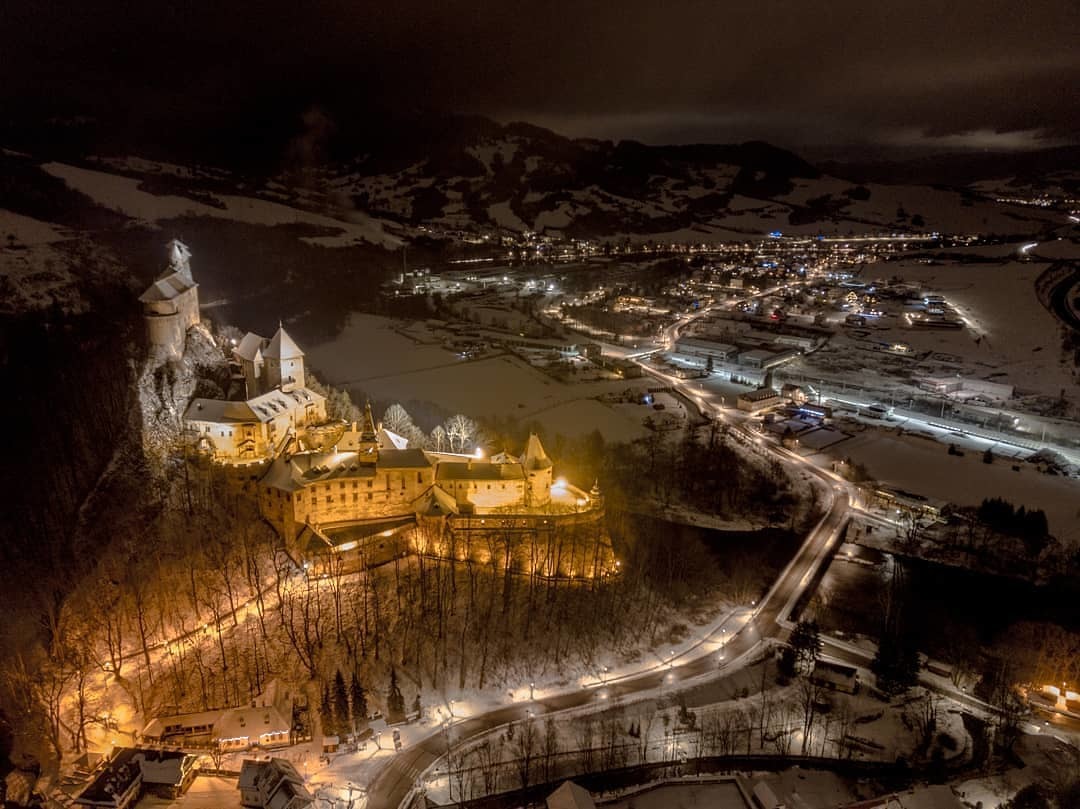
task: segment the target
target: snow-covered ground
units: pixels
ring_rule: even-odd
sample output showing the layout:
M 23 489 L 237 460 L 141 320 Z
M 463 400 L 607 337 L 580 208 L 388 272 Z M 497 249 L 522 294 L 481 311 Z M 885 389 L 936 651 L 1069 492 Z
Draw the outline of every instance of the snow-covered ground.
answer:
M 223 194 L 211 194 L 223 207 L 219 207 L 182 196 L 152 194 L 139 189 L 140 179 L 54 162 L 41 165 L 44 171 L 63 180 L 70 187 L 86 195 L 103 206 L 150 223 L 183 216 L 206 216 L 262 225 L 306 224 L 338 230 L 350 239 L 368 242 L 390 248 L 401 247 L 401 240 L 386 231 L 380 221 L 360 213 L 350 213 L 348 221 L 310 212 L 279 203 L 251 197 Z
M 986 377 L 992 375 L 994 381 L 1015 385 L 1019 389 L 1056 397 L 1062 388 L 1076 388 L 1069 368 L 1064 367 L 1058 323 L 1038 300 L 1033 282 L 1047 266 L 1034 262 L 1015 261 L 1002 264 L 953 264 L 929 265 L 912 262 L 893 262 L 875 267 L 865 274 L 868 279 L 897 275 L 945 297 L 969 323 L 969 328 L 956 330 L 895 328 L 881 337 L 906 342 L 917 352 L 929 350 L 961 356 L 971 366 L 975 376 Z
M 393 320 L 356 314 L 338 338 L 307 350 L 314 370 L 331 385 L 355 387 L 380 400 L 407 403 L 415 400 L 433 402 L 448 410 L 476 417 L 513 415 L 523 422 L 535 419 L 568 436 L 582 435 L 597 429 L 610 441 L 628 441 L 646 434 L 641 422 L 645 412 L 627 416 L 593 397 L 635 386 L 645 387 L 645 382 L 605 381 L 565 384 L 554 380 L 515 357 L 505 355 L 469 362 L 446 350 L 429 344 L 418 344 L 394 330 Z
M 66 236 L 59 231 L 55 225 L 47 223 L 0 208 L 0 247 L 17 245 L 30 246 L 48 243 L 63 240 Z
M 871 319 L 864 330 L 839 332 L 822 348 L 784 367 L 780 374 L 790 381 L 804 380 L 836 389 L 845 384 L 866 390 L 874 398 L 896 391 L 896 404 L 919 393 L 911 384 L 911 376 L 964 376 L 1015 386 L 1015 397 L 1009 404 L 1015 409 L 1042 412 L 1048 402 L 1056 402 L 1064 389 L 1067 401 L 1076 401 L 1078 388 L 1072 366 L 1062 351 L 1060 324 L 1036 297 L 1035 281 L 1047 265 L 1033 261 L 1003 261 L 999 263 L 948 262 L 930 265 L 908 260 L 872 265 L 861 277 L 867 283 L 899 277 L 930 293 L 941 294 L 963 319 L 966 326 L 956 329 L 917 328 L 908 324 L 898 303 L 889 303 L 886 317 Z M 904 357 L 878 350 L 883 344 L 906 343 L 912 351 Z
M 1018 505 L 1045 510 L 1050 532 L 1064 543 L 1080 544 L 1080 481 L 1038 473 L 1032 465 L 1019 463 L 1020 472 L 1013 471 L 1011 462 L 1001 459 L 992 464 L 983 464 L 981 452 L 968 450 L 963 457 L 949 456 L 944 444 L 911 435 L 898 435 L 893 430 L 869 429 L 834 447 L 834 455 L 864 464 L 876 480 L 911 492 L 964 505 L 979 505 L 984 498 L 1001 497 Z

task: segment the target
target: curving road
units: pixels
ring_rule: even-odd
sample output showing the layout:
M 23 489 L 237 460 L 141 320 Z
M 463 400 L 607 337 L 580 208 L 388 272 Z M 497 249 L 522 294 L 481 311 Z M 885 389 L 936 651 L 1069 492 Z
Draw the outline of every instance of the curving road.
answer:
M 785 462 L 798 464 L 821 479 L 827 486 L 826 513 L 817 523 L 751 616 L 750 620 L 723 645 L 723 651 L 692 657 L 693 650 L 645 672 L 611 680 L 599 687 L 582 688 L 545 699 L 512 705 L 459 721 L 441 731 L 437 731 L 398 753 L 380 771 L 369 787 L 369 806 L 399 807 L 408 799 L 421 776 L 453 745 L 511 722 L 525 718 L 528 712 L 539 716 L 595 704 L 599 706 L 609 699 L 634 696 L 682 681 L 719 671 L 753 655 L 771 640 L 782 638 L 787 629 L 788 619 L 801 596 L 814 585 L 837 547 L 849 514 L 848 488 L 829 472 L 819 469 L 780 447 L 765 445 Z M 756 442 L 759 438 L 740 427 L 734 427 Z M 681 386 L 684 382 L 660 375 L 667 382 Z

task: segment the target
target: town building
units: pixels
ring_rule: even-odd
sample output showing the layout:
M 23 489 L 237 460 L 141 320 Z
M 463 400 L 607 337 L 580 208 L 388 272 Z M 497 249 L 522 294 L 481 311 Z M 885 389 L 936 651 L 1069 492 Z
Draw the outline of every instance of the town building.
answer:
M 738 364 L 750 368 L 766 370 L 794 360 L 802 354 L 801 349 L 795 348 L 777 350 L 768 348 L 754 349 L 740 353 L 738 357 Z
M 237 786 L 241 795 L 241 806 L 251 809 L 303 809 L 314 805 L 315 799 L 305 786 L 303 779 L 289 761 L 278 758 L 272 758 L 266 761 L 245 760 L 242 764 Z
M 76 806 L 104 809 L 125 809 L 135 804 L 146 791 L 170 800 L 185 793 L 197 774 L 195 766 L 197 757 L 181 751 L 134 748 L 118 748 L 105 766 L 74 800 Z
M 170 746 L 199 747 L 230 751 L 254 749 L 270 749 L 292 743 L 292 721 L 293 702 L 290 690 L 278 680 L 272 678 L 257 699 L 239 706 L 198 712 L 154 717 L 142 730 L 140 737 L 143 743 Z
M 1014 396 L 1014 386 L 970 377 L 950 376 L 937 377 L 933 376 L 917 376 L 912 378 L 920 389 L 972 404 L 997 404 L 1006 402 Z
M 854 667 L 822 660 L 817 660 L 811 675 L 811 681 L 818 685 L 829 689 L 851 694 L 857 693 L 860 685 L 857 669 Z
M 783 399 L 777 391 L 768 387 L 764 387 L 755 390 L 739 394 L 736 401 L 737 409 L 747 412 L 754 413 L 782 404 Z
M 734 361 L 738 354 L 738 350 L 736 346 L 702 337 L 680 337 L 675 343 L 674 352 L 687 357 L 697 358 L 707 361 L 710 357 L 714 361 L 723 362 Z
M 226 709 L 158 717 L 149 722 L 140 735 L 144 742 L 214 748 L 226 751 L 246 750 L 256 748 L 268 749 L 291 744 L 291 720 L 278 705 L 269 704 L 244 706 Z

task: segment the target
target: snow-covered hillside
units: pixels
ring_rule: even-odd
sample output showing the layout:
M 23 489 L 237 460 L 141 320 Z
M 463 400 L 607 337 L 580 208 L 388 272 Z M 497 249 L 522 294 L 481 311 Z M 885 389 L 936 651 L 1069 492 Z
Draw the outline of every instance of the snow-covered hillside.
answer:
M 204 200 L 170 194 L 155 194 L 141 189 L 142 181 L 137 178 L 55 162 L 50 162 L 41 167 L 48 173 L 63 180 L 71 188 L 84 194 L 104 207 L 120 212 L 136 220 L 152 223 L 158 220 L 187 216 L 206 216 L 259 225 L 305 224 L 338 231 L 331 239 L 349 242 L 367 242 L 389 248 L 400 247 L 401 239 L 387 232 L 380 221 L 360 213 L 350 214 L 349 221 L 320 214 L 253 196 L 206 193 Z M 314 244 L 328 237 L 313 237 Z M 144 164 L 148 161 L 136 161 L 133 165 Z
M 498 126 L 491 123 L 455 132 L 450 144 L 441 144 L 428 154 L 418 150 L 399 155 L 395 162 L 371 154 L 326 170 L 321 177 L 329 190 L 371 214 L 432 227 L 544 232 L 584 238 L 665 238 L 680 235 L 687 240 L 740 238 L 772 231 L 827 235 L 886 231 L 1024 234 L 1061 222 L 1056 212 L 996 200 L 997 186 L 949 190 L 915 185 L 857 184 L 822 174 L 793 154 L 762 143 L 722 146 L 669 147 L 569 139 L 525 125 Z

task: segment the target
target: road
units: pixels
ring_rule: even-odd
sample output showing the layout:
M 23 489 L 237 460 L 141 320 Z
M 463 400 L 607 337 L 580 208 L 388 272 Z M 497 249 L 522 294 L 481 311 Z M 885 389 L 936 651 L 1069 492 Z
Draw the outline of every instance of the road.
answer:
M 799 599 L 816 581 L 839 544 L 849 513 L 850 503 L 847 487 L 830 473 L 812 466 L 799 457 L 779 447 L 768 448 L 785 462 L 797 464 L 818 476 L 826 486 L 826 511 L 760 603 L 756 605 L 750 620 L 723 645 L 722 650 L 694 656 L 688 653 L 646 671 L 539 700 L 516 704 L 458 721 L 397 753 L 378 774 L 369 787 L 369 806 L 398 807 L 408 798 L 420 778 L 453 745 L 527 716 L 528 712 L 538 716 L 594 705 L 599 707 L 607 700 L 631 697 L 728 668 L 760 651 L 768 641 L 784 637 L 787 621 Z M 680 386 L 684 381 L 660 375 L 667 382 Z M 669 335 L 676 337 L 682 321 Z M 690 397 L 696 404 L 700 397 L 695 394 Z
M 643 694 L 724 669 L 753 655 L 770 639 L 778 639 L 786 630 L 784 625 L 798 599 L 815 580 L 836 548 L 847 518 L 848 502 L 846 491 L 834 491 L 828 512 L 815 527 L 755 611 L 750 621 L 724 644 L 720 652 L 713 651 L 682 662 L 678 659 L 645 672 L 540 700 L 512 705 L 454 723 L 444 731 L 436 732 L 395 756 L 376 777 L 369 790 L 369 805 L 383 807 L 399 806 L 408 796 L 421 775 L 447 751 L 447 747 L 512 722 L 524 719 L 529 712 L 537 716 L 593 705 L 600 706 L 606 701 Z

